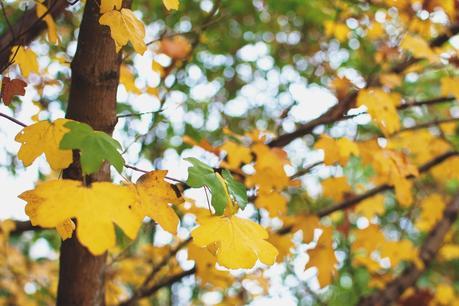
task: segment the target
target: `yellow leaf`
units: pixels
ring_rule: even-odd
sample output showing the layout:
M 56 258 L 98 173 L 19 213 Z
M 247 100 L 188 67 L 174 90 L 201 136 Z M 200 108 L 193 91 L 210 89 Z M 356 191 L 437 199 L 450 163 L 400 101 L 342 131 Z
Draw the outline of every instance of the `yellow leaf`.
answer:
M 450 260 L 459 258 L 459 245 L 451 244 L 445 244 L 439 251 L 440 257 L 445 260 Z
M 255 204 L 257 207 L 266 209 L 271 217 L 281 216 L 285 214 L 287 210 L 287 201 L 285 197 L 279 192 L 275 191 L 269 192 L 261 190 L 255 201 Z
M 100 14 L 103 14 L 109 11 L 116 10 L 120 10 L 122 7 L 122 0 L 101 0 L 100 9 Z
M 370 257 L 371 256 L 357 254 L 359 255 L 354 255 L 352 258 L 352 264 L 355 266 L 362 266 L 366 267 L 369 272 L 373 274 L 373 273 L 378 272 L 381 268 L 378 262 L 377 262 Z
M 173 208 L 168 204 L 175 204 L 177 205 L 183 202 L 181 196 L 177 194 L 168 182 L 164 181 L 167 171 L 161 170 L 150 172 L 141 176 L 135 186 L 136 191 L 138 198 L 138 204 L 136 208 L 143 217 L 145 215 L 150 217 L 160 225 L 165 230 L 171 233 L 175 234 L 179 223 L 179 219 Z
M 58 233 L 62 240 L 65 240 L 72 237 L 73 231 L 74 231 L 76 227 L 74 223 L 71 219 L 67 219 L 60 223 L 56 226 L 56 229 Z
M 412 182 L 407 179 L 401 178 L 393 181 L 393 182 L 395 188 L 395 192 L 396 198 L 400 205 L 404 207 L 409 207 L 413 202 L 413 198 L 411 190 L 412 188 Z
M 440 194 L 434 194 L 430 195 L 424 199 L 422 201 L 420 205 L 421 210 L 420 214 L 416 220 L 415 225 L 420 231 L 427 231 L 431 230 L 436 223 L 441 219 L 443 215 L 443 211 L 446 205 L 443 198 Z
M 178 10 L 179 6 L 179 0 L 163 0 L 163 3 L 167 10 Z
M 127 92 L 135 94 L 140 94 L 141 92 L 135 83 L 135 79 L 134 76 L 132 72 L 128 67 L 128 66 L 123 64 L 120 68 L 120 84 L 122 84 L 125 88 Z
M 337 262 L 334 251 L 332 245 L 333 242 L 332 237 L 332 228 L 322 228 L 323 231 L 319 239 L 315 248 L 311 250 L 308 250 L 309 260 L 304 268 L 307 269 L 313 267 L 317 267 L 317 275 L 319 282 L 321 288 L 331 284 L 336 268 L 335 266 Z
M 13 46 L 11 52 L 10 61 L 14 61 L 14 63 L 18 65 L 24 77 L 28 77 L 32 72 L 38 74 L 39 72 L 39 67 L 38 63 L 37 56 L 34 51 L 29 48 L 25 48 L 21 46 Z
M 355 239 L 352 245 L 352 251 L 354 252 L 358 251 L 362 249 L 366 250 L 366 254 L 370 254 L 378 248 L 385 242 L 385 238 L 383 233 L 380 227 L 376 224 L 372 224 L 367 227 L 363 229 L 353 231 Z
M 341 138 L 336 140 L 332 138 L 327 135 L 321 135 L 320 139 L 317 142 L 314 147 L 318 149 L 322 149 L 324 152 L 324 163 L 327 165 L 331 165 L 338 162 L 341 165 L 346 165 L 351 155 L 359 156 L 359 151 L 358 146 L 348 138 Z
M 48 14 L 48 8 L 43 4 L 39 2 L 36 2 L 36 12 L 38 17 L 43 19 L 47 25 L 48 31 L 48 40 L 50 43 L 57 44 L 59 43 L 59 38 L 57 34 L 56 25 L 53 19 L 51 14 Z
M 286 152 L 281 149 L 275 148 L 270 148 L 266 145 L 261 143 L 257 143 L 252 146 L 252 151 L 256 154 L 255 174 L 247 178 L 247 185 L 250 186 L 258 185 L 261 189 L 268 190 L 281 190 L 289 186 L 289 179 L 286 174 L 284 168 L 288 161 Z
M 23 162 L 25 166 L 30 166 L 35 159 L 44 153 L 48 162 L 53 170 L 58 170 L 67 168 L 72 162 L 72 150 L 63 150 L 59 149 L 59 145 L 62 138 L 69 130 L 63 125 L 70 120 L 64 119 L 58 119 L 51 123 L 47 121 L 40 121 L 24 128 L 16 135 L 15 140 L 22 144 L 18 153 L 18 158 Z
M 387 87 L 392 89 L 392 88 L 401 86 L 402 84 L 402 79 L 398 74 L 392 73 L 390 74 L 384 74 L 380 76 L 380 80 L 383 85 Z
M 386 257 L 390 259 L 391 267 L 393 268 L 397 266 L 400 262 L 405 261 L 410 261 L 414 263 L 418 268 L 422 268 L 423 264 L 418 255 L 418 249 L 414 246 L 412 242 L 408 240 L 402 240 L 398 241 L 386 241 L 380 248 L 381 259 Z
M 370 220 L 374 217 L 374 216 L 383 214 L 385 210 L 384 203 L 386 198 L 382 195 L 377 195 L 363 201 L 359 204 L 356 206 L 355 211 L 356 213 L 361 215 L 365 217 Z
M 365 105 L 368 109 L 368 112 L 377 125 L 386 136 L 400 130 L 400 120 L 395 106 L 399 105 L 401 100 L 400 95 L 393 93 L 389 94 L 380 89 L 364 89 L 359 92 L 357 99 L 357 106 Z
M 268 237 L 268 232 L 260 225 L 249 220 L 242 219 L 235 216 L 216 216 L 200 220 L 200 226 L 193 230 L 191 235 L 195 244 L 201 247 L 205 247 L 217 242 L 217 247 L 216 256 L 219 264 L 230 269 L 247 268 L 253 268 L 258 258 L 263 264 L 272 265 L 275 261 L 278 252 L 275 247 L 266 241 Z
M 131 41 L 133 47 L 138 54 L 143 54 L 147 48 L 144 41 L 145 33 L 145 25 L 134 14 L 131 10 L 123 8 L 119 11 L 115 10 L 109 11 L 105 13 L 100 17 L 99 22 L 102 25 L 106 25 L 110 27 L 111 35 L 115 43 L 116 48 L 116 52 L 119 52 L 121 48 Z
M 197 270 L 196 274 L 201 281 L 201 285 L 210 284 L 218 288 L 226 288 L 233 282 L 233 278 L 228 271 L 217 270 L 215 266 L 217 259 L 207 248 L 202 248 L 197 246 L 193 243 L 191 243 L 188 248 L 188 258 L 195 261 L 196 269 Z
M 439 56 L 433 52 L 428 43 L 422 38 L 418 36 L 406 35 L 399 44 L 401 48 L 408 51 L 413 54 L 414 57 L 419 58 L 426 58 L 431 62 L 436 63 L 440 61 Z
M 231 169 L 238 169 L 242 163 L 247 164 L 252 161 L 252 157 L 251 150 L 244 146 L 231 141 L 226 141 L 221 147 L 221 149 L 227 152 L 228 166 Z
M 335 91 L 337 99 L 339 100 L 343 99 L 349 92 L 353 87 L 353 85 L 351 81 L 345 77 L 337 77 L 331 81 L 330 86 Z
M 292 234 L 285 234 L 281 235 L 276 233 L 277 232 L 270 232 L 268 242 L 272 244 L 277 249 L 279 253 L 276 259 L 276 262 L 280 263 L 281 262 L 288 256 L 289 256 L 291 248 L 293 248 L 294 244 L 292 240 L 293 236 Z
M 322 181 L 323 194 L 325 197 L 329 197 L 338 202 L 343 200 L 346 192 L 347 192 L 351 191 L 351 187 L 348 183 L 346 177 L 331 177 L 333 178 L 328 178 Z
M 158 62 L 154 60 L 152 62 L 152 70 L 158 74 L 162 79 L 165 76 L 166 72 L 163 66 Z
M 459 102 L 459 77 L 445 77 L 441 79 L 441 94 L 448 96 L 450 95 L 454 96 Z
M 341 42 L 345 42 L 347 40 L 349 32 L 349 29 L 345 24 L 341 23 L 336 23 L 333 21 L 325 21 L 324 26 L 325 24 L 325 32 L 327 36 L 331 36 L 334 37 Z
M 453 288 L 450 284 L 440 283 L 435 289 L 435 300 L 438 304 L 443 305 L 450 305 L 453 301 L 455 298 L 455 293 Z
M 89 187 L 83 186 L 81 182 L 70 180 L 54 180 L 39 184 L 35 189 L 24 192 L 18 197 L 27 202 L 26 213 L 29 217 L 32 224 L 47 228 L 55 227 L 69 219 L 76 218 L 77 222 L 77 227 L 76 231 L 79 241 L 95 255 L 102 254 L 108 249 L 114 246 L 116 241 L 114 223 L 118 225 L 130 239 L 134 239 L 142 222 L 143 217 L 134 211 L 133 207 L 136 203 L 135 194 L 126 186 L 115 185 L 107 182 L 95 182 Z

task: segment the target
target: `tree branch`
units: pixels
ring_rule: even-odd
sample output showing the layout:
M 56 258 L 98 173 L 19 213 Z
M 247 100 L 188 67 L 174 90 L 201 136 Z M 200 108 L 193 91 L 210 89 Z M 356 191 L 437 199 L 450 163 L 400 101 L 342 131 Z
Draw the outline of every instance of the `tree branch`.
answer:
M 49 0 L 44 3 L 48 8 L 48 12 L 42 16 L 38 17 L 36 13 L 35 9 L 27 10 L 23 15 L 11 28 L 0 37 L 0 74 L 10 65 L 11 48 L 15 45 L 22 45 L 22 46 L 30 44 L 42 31 L 46 29 L 46 23 L 42 20 L 46 15 L 51 14 L 54 19 L 61 15 L 69 4 L 66 0 Z
M 401 275 L 389 283 L 381 290 L 379 290 L 367 297 L 360 300 L 358 306 L 368 306 L 377 305 L 382 306 L 387 305 L 391 305 L 397 301 L 406 289 L 414 285 L 421 275 L 424 272 L 413 264 L 411 264 Z M 424 267 L 428 267 L 434 259 L 443 242 L 445 237 L 452 225 L 457 219 L 459 208 L 459 193 L 445 210 L 442 218 L 429 233 L 422 246 L 419 253 L 419 257 L 424 262 Z
M 170 285 L 184 277 L 195 273 L 195 268 L 170 277 L 167 277 L 156 283 L 150 286 L 149 284 L 157 274 L 160 270 L 168 264 L 170 259 L 174 257 L 177 253 L 180 250 L 191 242 L 191 238 L 188 238 L 180 243 L 163 258 L 162 261 L 157 264 L 147 276 L 141 286 L 135 290 L 132 296 L 127 300 L 119 304 L 125 306 L 131 305 L 135 305 L 140 298 L 146 297 L 151 295 L 163 287 Z
M 440 103 L 452 102 L 456 99 L 453 97 L 445 96 L 443 97 L 433 98 L 431 99 L 419 101 L 413 101 L 402 104 L 397 107 L 398 110 L 403 110 L 407 108 L 422 106 L 428 106 Z
M 351 207 L 362 201 L 371 197 L 379 193 L 384 191 L 393 189 L 394 187 L 387 184 L 383 184 L 378 186 L 371 189 L 364 193 L 345 200 L 338 204 L 320 210 L 317 214 L 319 217 L 323 217 L 329 215 L 334 212 Z M 440 155 L 427 162 L 418 168 L 419 173 L 423 173 L 429 170 L 433 167 L 441 163 L 451 157 L 459 155 L 459 152 L 455 151 L 448 151 Z M 411 175 L 406 178 L 412 179 L 415 177 Z
M 310 121 L 305 124 L 301 125 L 298 129 L 293 132 L 284 134 L 279 136 L 267 144 L 271 147 L 282 147 L 287 145 L 294 140 L 312 132 L 315 127 L 325 124 L 329 124 L 342 119 L 348 110 L 354 106 L 359 91 L 356 90 L 349 93 L 344 99 L 340 101 L 319 117 Z M 430 42 L 430 47 L 439 47 L 447 41 L 453 36 L 459 32 L 459 24 L 454 24 L 448 29 L 448 33 L 443 34 L 438 36 Z M 391 71 L 394 73 L 400 73 L 419 60 L 415 58 L 411 58 L 395 66 Z M 367 83 L 367 88 L 374 82 L 370 79 Z M 410 106 L 403 106 L 402 109 Z
M 136 305 L 136 302 L 138 299 L 150 296 L 155 293 L 159 290 L 165 287 L 171 286 L 173 284 L 181 280 L 187 276 L 193 275 L 196 271 L 196 267 L 191 268 L 193 269 L 186 270 L 180 273 L 170 276 L 164 278 L 160 281 L 147 289 L 147 290 L 143 291 L 141 296 L 139 296 L 136 300 L 132 300 L 130 299 L 120 303 L 119 306 L 129 306 Z
M 15 228 L 10 233 L 10 235 L 18 235 L 23 233 L 27 231 L 34 231 L 42 229 L 42 228 L 37 226 L 33 226 L 30 221 L 23 221 L 15 220 Z

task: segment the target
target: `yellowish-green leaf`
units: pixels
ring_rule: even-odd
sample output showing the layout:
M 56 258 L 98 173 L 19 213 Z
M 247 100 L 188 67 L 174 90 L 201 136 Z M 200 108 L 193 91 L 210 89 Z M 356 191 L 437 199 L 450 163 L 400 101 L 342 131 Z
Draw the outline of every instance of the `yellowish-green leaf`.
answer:
M 58 119 L 51 123 L 47 121 L 40 121 L 24 128 L 17 134 L 15 140 L 22 144 L 18 153 L 18 158 L 23 162 L 25 166 L 30 166 L 35 159 L 44 153 L 48 162 L 53 170 L 58 170 L 67 168 L 72 163 L 72 150 L 59 150 L 59 145 L 63 137 L 69 130 L 63 125 L 70 121 L 66 119 Z
M 99 24 L 110 26 L 111 36 L 115 42 L 116 52 L 117 52 L 130 41 L 136 52 L 143 54 L 147 48 L 144 41 L 145 33 L 145 25 L 134 14 L 131 10 L 123 8 L 120 11 L 116 10 L 112 10 L 105 13 L 99 18 Z
M 266 241 L 268 238 L 268 232 L 260 225 L 249 220 L 242 219 L 235 216 L 216 216 L 208 218 L 203 218 L 199 220 L 200 226 L 192 231 L 191 235 L 195 244 L 201 247 L 206 247 L 215 243 L 217 247 L 216 255 L 218 264 L 231 269 L 246 268 L 253 268 L 258 258 L 263 264 L 272 265 L 275 261 L 278 252 L 275 247 Z

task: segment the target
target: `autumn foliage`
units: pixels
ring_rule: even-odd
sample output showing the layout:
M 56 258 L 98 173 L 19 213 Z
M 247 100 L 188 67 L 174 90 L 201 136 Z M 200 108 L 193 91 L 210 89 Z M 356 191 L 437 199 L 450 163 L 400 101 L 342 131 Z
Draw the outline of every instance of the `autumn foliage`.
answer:
M 147 0 L 1 1 L 0 45 L 2 153 L 0 159 L 3 196 L 16 203 L 4 202 L 0 224 L 0 305 L 439 305 L 459 305 L 458 237 L 459 189 L 459 72 L 459 1 L 410 0 L 340 1 Z M 28 183 L 13 187 L 16 178 Z M 20 206 L 25 213 L 12 214 Z

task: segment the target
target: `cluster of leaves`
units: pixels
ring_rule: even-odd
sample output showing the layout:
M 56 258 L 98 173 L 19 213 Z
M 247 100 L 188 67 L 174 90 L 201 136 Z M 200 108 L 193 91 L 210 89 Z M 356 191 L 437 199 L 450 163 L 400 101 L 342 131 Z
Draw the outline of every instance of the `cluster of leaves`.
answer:
M 15 138 L 22 146 L 10 159 L 18 158 L 27 167 L 44 153 L 51 169 L 57 171 L 80 165 L 85 182 L 51 178 L 53 174 L 43 173 L 45 181 L 19 196 L 27 202 L 26 211 L 33 225 L 56 229 L 63 240 L 75 235 L 94 255 L 109 251 L 113 260 L 107 270 L 107 302 L 110 306 L 135 296 L 143 286 L 159 284 L 189 272 L 197 275 L 192 299 L 206 302 L 206 292 L 219 292 L 222 304 L 243 305 L 270 293 L 270 283 L 276 280 L 264 272 L 272 265 L 284 266 L 283 284 L 296 298 L 297 304 L 357 304 L 361 298 L 385 287 L 412 265 L 424 273 L 399 299 L 399 304 L 453 305 L 459 299 L 457 261 L 459 254 L 456 223 L 442 239 L 435 261 L 426 266 L 420 253 L 426 237 L 443 217 L 444 212 L 456 195 L 459 179 L 458 134 L 456 113 L 458 100 L 457 49 L 452 40 L 437 44 L 436 39 L 454 34 L 456 4 L 452 1 L 304 1 L 180 1 L 135 1 L 133 9 L 123 8 L 121 0 L 101 0 L 99 24 L 109 30 L 117 53 L 126 50 L 121 67 L 118 136 L 119 141 L 81 122 L 64 119 L 37 120 L 57 117 L 56 106 L 63 109 L 69 86 L 68 63 L 74 55 L 66 51 L 75 42 L 76 22 L 81 16 L 83 3 L 57 25 L 51 16 L 46 14 L 47 35 L 40 38 L 49 48 L 13 46 L 10 53 L 14 64 L 3 76 L 1 97 L 13 114 L 20 114 L 26 90 L 40 96 L 39 111 L 32 119 L 35 123 L 23 128 Z M 15 272 L 15 263 L 8 263 L 0 273 L 7 280 L 16 272 L 21 283 L 6 282 L 0 296 L 11 304 L 25 305 L 30 297 L 47 304 L 55 294 L 56 264 L 50 260 L 35 262 L 27 258 L 27 248 L 35 242 L 17 242 L 8 235 L 15 230 L 12 221 L 3 221 L 1 239 L 14 241 L 2 249 L 19 260 L 18 266 L 32 265 L 36 269 L 46 269 L 47 279 L 43 281 L 34 273 L 28 276 L 25 269 Z M 132 183 L 126 161 L 172 169 L 169 157 L 178 156 L 191 164 L 186 182 L 166 176 L 165 170 L 149 172 Z M 302 116 L 320 102 L 314 94 L 306 102 L 303 93 L 317 89 L 333 97 L 335 105 L 321 116 Z M 104 163 L 110 164 L 124 177 L 124 183 L 92 182 L 88 178 L 99 171 Z M 144 223 L 147 216 L 172 235 L 170 245 L 159 248 L 155 233 Z M 313 269 L 316 277 L 309 281 L 293 264 L 306 256 L 305 270 Z M 179 248 L 186 249 L 188 259 L 195 262 L 195 270 L 184 270 L 183 256 L 175 256 Z M 53 248 L 59 247 L 52 233 L 36 232 L 33 239 L 45 238 Z M 41 289 L 29 294 L 22 289 L 26 281 Z M 45 15 L 47 7 L 38 1 L 35 8 L 38 16 Z M 197 188 L 202 200 L 188 197 Z M 158 294 L 149 299 L 153 303 L 164 298 Z M 437 158 L 449 153 L 448 158 L 437 163 Z M 52 87 L 58 87 L 58 96 L 52 95 Z M 19 11 L 15 3 L 6 7 Z M 46 57 L 53 66 L 38 58 Z M 175 186 L 166 181 L 179 180 Z

